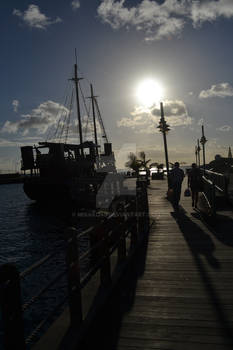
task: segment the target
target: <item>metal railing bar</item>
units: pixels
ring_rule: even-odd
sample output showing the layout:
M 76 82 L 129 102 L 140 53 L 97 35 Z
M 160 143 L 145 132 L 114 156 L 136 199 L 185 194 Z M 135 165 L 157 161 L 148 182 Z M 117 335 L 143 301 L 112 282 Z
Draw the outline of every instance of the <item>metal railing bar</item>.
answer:
M 205 182 L 211 185 L 213 185 L 213 181 L 211 181 L 211 180 L 206 178 L 206 177 L 203 176 L 202 178 L 204 181 Z
M 101 239 L 99 242 L 94 245 L 89 249 L 82 254 L 79 258 L 80 261 L 87 257 L 89 255 L 96 249 L 100 246 L 101 246 L 103 242 Z M 115 233 L 114 232 L 121 229 L 121 226 L 123 226 L 127 224 L 127 222 L 122 222 L 124 223 L 120 223 L 120 225 L 119 225 L 112 230 L 111 229 L 111 233 Z
M 79 258 L 80 262 L 82 260 L 92 253 L 92 252 L 103 244 L 103 242 L 101 239 L 99 242 L 94 245 L 89 249 L 82 254 Z
M 105 258 L 104 256 L 102 257 L 101 257 L 89 271 L 81 278 L 80 285 L 81 289 L 84 288 L 94 274 L 97 272 Z
M 84 236 L 88 233 L 92 231 L 92 230 L 96 227 L 92 226 L 87 229 L 83 231 L 79 234 L 77 234 L 77 238 L 80 238 Z
M 204 198 L 205 196 L 206 201 L 210 208 L 212 208 L 212 207 L 208 198 L 206 194 L 204 193 L 203 192 Z
M 80 285 L 81 289 L 85 287 L 88 282 L 89 282 L 91 278 L 98 270 L 102 263 L 106 257 L 107 256 L 104 256 L 100 258 L 96 263 L 82 278 L 80 282 Z M 130 231 L 127 230 L 123 235 L 121 235 L 116 244 L 109 250 L 108 256 L 110 256 L 118 246 L 120 241 L 122 238 L 126 238 L 130 232 Z
M 110 220 L 111 218 L 115 216 L 115 213 L 113 213 L 109 215 L 106 219 L 106 220 Z
M 55 252 L 50 254 L 49 254 L 44 257 L 38 261 L 22 272 L 20 274 L 20 278 L 24 278 L 34 270 L 38 267 L 45 263 L 47 261 L 59 252 Z
M 57 311 L 65 303 L 68 298 L 68 295 L 66 295 L 61 302 L 57 305 L 56 306 L 45 319 L 41 321 L 29 336 L 27 337 L 25 342 L 27 345 L 31 343 L 36 336 L 38 332 L 39 333 L 41 329 L 48 321 Z
M 77 238 L 80 238 L 84 236 L 88 233 L 90 233 L 94 228 L 95 230 L 95 226 L 92 226 L 87 229 L 83 231 L 82 232 L 77 234 Z M 113 217 L 117 217 L 115 212 L 112 213 L 99 223 L 99 225 L 101 225 L 106 221 L 107 221 L 113 218 Z M 131 203 L 126 204 L 124 207 L 124 209 L 127 209 L 131 204 L 135 202 L 134 198 L 133 200 L 132 198 Z
M 128 230 L 121 236 L 120 237 L 111 248 L 109 251 L 109 256 L 112 255 L 113 252 L 117 249 L 122 238 L 127 238 L 130 232 L 130 230 Z
M 224 189 L 221 188 L 215 184 L 215 187 L 218 191 L 223 192 L 224 192 Z
M 43 294 L 65 274 L 67 272 L 66 270 L 56 276 L 51 282 L 44 287 L 34 296 L 27 302 L 23 304 L 22 309 L 23 312 L 27 310 L 39 297 Z
M 205 173 L 209 174 L 214 176 L 215 175 L 222 177 L 226 176 L 225 175 L 221 173 L 214 172 L 210 170 L 205 170 Z

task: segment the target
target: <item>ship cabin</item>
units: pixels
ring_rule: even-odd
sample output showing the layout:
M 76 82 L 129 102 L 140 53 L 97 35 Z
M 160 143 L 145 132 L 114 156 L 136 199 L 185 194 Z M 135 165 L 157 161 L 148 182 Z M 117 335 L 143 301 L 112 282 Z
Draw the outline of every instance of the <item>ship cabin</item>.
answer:
M 96 167 L 96 150 L 98 146 L 91 141 L 86 141 L 81 145 L 46 142 L 39 142 L 39 146 L 25 146 L 21 147 L 22 165 L 21 169 L 25 172 L 29 170 L 32 177 L 33 176 L 48 177 L 52 176 L 61 177 L 76 177 L 82 175 L 91 175 L 94 171 Z
M 56 176 L 61 178 L 85 176 L 92 176 L 95 171 L 102 172 L 116 172 L 115 163 L 115 159 L 111 143 L 104 143 L 104 152 L 98 156 L 97 150 L 99 146 L 91 141 L 87 141 L 80 145 L 63 143 L 45 142 L 39 142 L 38 146 L 25 146 L 21 147 L 21 170 L 26 174 L 28 170 L 31 176 L 50 177 Z

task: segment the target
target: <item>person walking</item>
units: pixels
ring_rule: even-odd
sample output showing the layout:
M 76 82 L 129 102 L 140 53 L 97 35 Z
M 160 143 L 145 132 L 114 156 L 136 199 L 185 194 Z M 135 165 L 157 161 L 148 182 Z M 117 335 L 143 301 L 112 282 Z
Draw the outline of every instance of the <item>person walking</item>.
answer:
M 175 211 L 179 211 L 179 204 L 181 192 L 182 183 L 185 175 L 184 176 L 184 172 L 181 168 L 180 170 L 180 166 L 179 162 L 175 162 L 174 164 L 174 168 L 170 171 L 169 178 L 169 187 L 172 188 L 173 192 L 173 204 Z
M 191 170 L 189 171 L 188 178 L 188 186 L 191 190 L 192 198 L 192 207 L 197 207 L 198 199 L 199 192 L 201 191 L 202 183 L 202 175 L 200 169 L 198 168 L 196 163 L 193 163 L 192 166 Z

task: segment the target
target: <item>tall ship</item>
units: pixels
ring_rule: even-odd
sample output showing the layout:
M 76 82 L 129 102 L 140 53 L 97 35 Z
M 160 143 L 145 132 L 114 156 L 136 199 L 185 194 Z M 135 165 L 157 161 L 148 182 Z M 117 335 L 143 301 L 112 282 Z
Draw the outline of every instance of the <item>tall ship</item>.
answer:
M 112 150 L 112 145 L 108 139 L 98 105 L 96 96 L 94 96 L 92 83 L 90 86 L 90 99 L 91 113 L 86 109 L 87 122 L 91 125 L 92 140 L 84 140 L 84 132 L 83 117 L 81 113 L 80 103 L 81 97 L 83 98 L 84 106 L 87 107 L 80 83 L 81 78 L 78 76 L 77 59 L 74 68 L 74 75 L 71 80 L 73 87 L 72 93 L 69 102 L 69 108 L 66 108 L 66 112 L 63 120 L 59 119 L 56 126 L 56 132 L 54 139 L 44 141 L 32 146 L 25 146 L 21 147 L 21 170 L 25 173 L 25 178 L 23 187 L 26 194 L 30 199 L 44 204 L 58 204 L 71 205 L 78 209 L 85 208 L 94 208 L 103 206 L 103 202 L 111 202 L 114 197 L 120 192 L 122 185 L 122 176 L 117 173 L 114 154 Z M 76 127 L 78 143 L 69 142 L 69 129 Z M 72 125 L 70 119 L 74 108 L 76 111 L 76 123 Z

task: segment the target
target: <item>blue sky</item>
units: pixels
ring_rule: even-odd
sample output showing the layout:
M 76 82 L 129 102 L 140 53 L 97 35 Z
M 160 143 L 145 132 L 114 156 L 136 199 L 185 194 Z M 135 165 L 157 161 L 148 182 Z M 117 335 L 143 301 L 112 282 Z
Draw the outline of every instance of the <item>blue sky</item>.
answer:
M 0 85 L 1 91 L 0 120 L 0 171 L 14 170 L 19 168 L 20 152 L 19 146 L 36 143 L 47 138 L 48 133 L 55 129 L 58 122 L 58 111 L 64 104 L 64 96 L 66 89 L 70 89 L 68 79 L 72 77 L 74 58 L 74 49 L 77 48 L 79 72 L 85 78 L 82 82 L 85 95 L 89 96 L 89 82 L 93 83 L 106 129 L 117 157 L 118 166 L 122 168 L 129 152 L 145 150 L 147 157 L 155 161 L 164 162 L 163 144 L 161 134 L 156 130 L 160 118 L 157 104 L 145 105 L 136 94 L 137 88 L 145 79 L 151 79 L 162 85 L 166 119 L 171 127 L 168 137 L 169 157 L 171 161 L 184 161 L 189 163 L 195 161 L 194 152 L 197 138 L 201 138 L 201 126 L 204 122 L 206 136 L 208 140 L 206 145 L 207 161 L 212 160 L 215 154 L 227 155 L 228 147 L 232 146 L 233 126 L 232 112 L 233 108 L 233 48 L 232 44 L 233 26 L 233 0 L 206 0 L 201 1 L 181 0 L 137 0 L 116 1 L 112 0 L 48 1 L 9 0 L 0 3 L 1 27 Z M 83 120 L 88 119 L 83 109 Z M 71 141 L 75 140 L 71 133 Z

